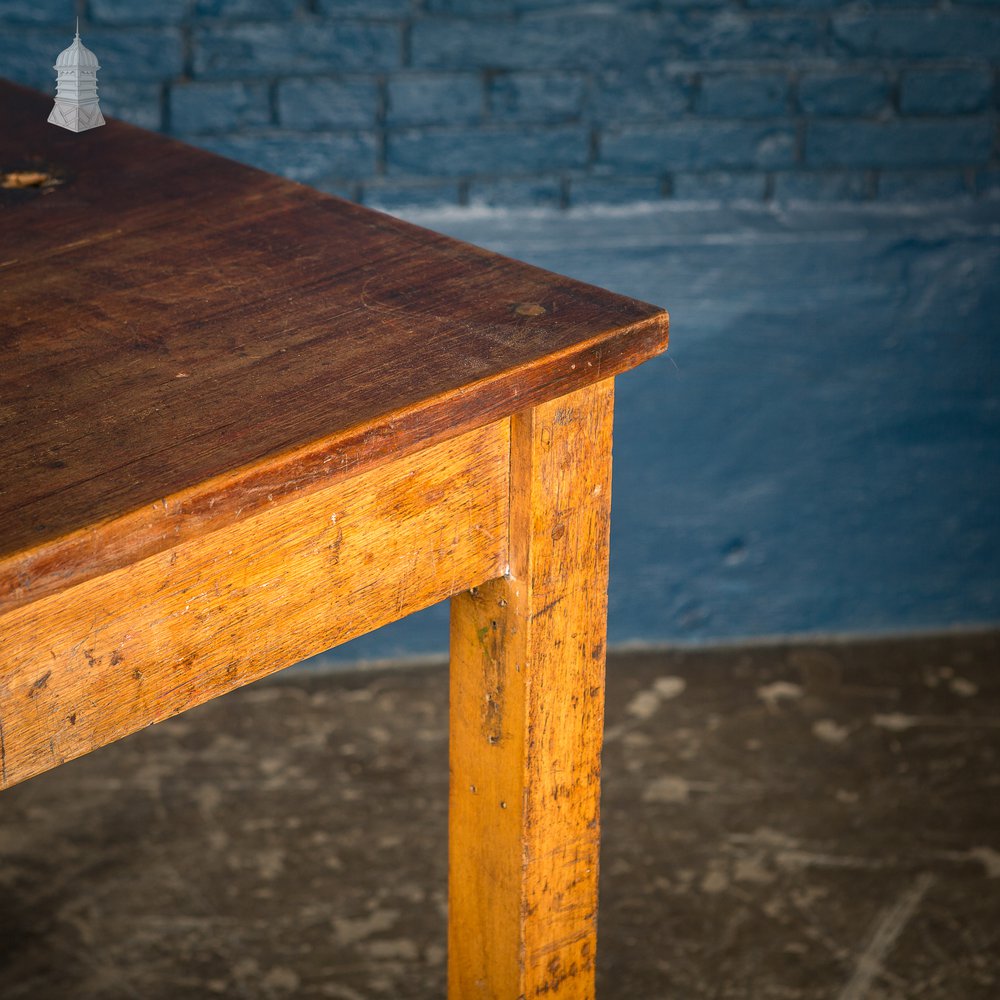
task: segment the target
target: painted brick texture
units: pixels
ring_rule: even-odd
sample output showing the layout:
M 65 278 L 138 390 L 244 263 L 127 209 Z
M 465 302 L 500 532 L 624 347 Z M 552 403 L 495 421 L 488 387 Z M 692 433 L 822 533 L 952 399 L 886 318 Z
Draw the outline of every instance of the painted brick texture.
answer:
M 52 91 L 52 61 L 71 36 L 73 14 L 80 13 L 83 38 L 100 57 L 102 106 L 107 112 L 348 197 L 389 208 L 446 203 L 561 205 L 652 200 L 928 200 L 996 196 L 1000 95 L 1000 12 L 993 0 L 892 0 L 615 0 L 599 4 L 552 0 L 76 0 L 0 0 L 0 75 Z

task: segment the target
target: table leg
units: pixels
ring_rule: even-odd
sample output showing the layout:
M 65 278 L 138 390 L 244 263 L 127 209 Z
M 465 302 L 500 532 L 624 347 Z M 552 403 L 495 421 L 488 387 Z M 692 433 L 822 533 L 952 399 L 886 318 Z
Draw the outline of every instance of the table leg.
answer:
M 511 429 L 510 569 L 506 576 L 453 598 L 451 617 L 449 904 L 449 994 L 452 1000 L 476 997 L 516 1000 L 556 993 L 563 1000 L 593 997 L 598 873 L 600 764 L 603 717 L 613 382 L 612 378 L 514 416 Z

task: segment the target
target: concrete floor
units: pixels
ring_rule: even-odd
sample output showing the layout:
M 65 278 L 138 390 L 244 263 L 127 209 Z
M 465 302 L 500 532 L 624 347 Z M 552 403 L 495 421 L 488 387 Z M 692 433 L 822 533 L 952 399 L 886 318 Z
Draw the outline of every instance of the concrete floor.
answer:
M 1000 633 L 879 642 L 737 647 L 720 650 L 618 654 L 609 665 L 598 993 L 604 1000 L 656 998 L 984 998 L 1000 997 Z M 7 792 L 0 808 L 0 998 L 173 1000 L 207 997 L 429 998 L 443 995 L 446 880 L 446 669 L 440 666 L 318 675 L 295 671 L 250 687 Z

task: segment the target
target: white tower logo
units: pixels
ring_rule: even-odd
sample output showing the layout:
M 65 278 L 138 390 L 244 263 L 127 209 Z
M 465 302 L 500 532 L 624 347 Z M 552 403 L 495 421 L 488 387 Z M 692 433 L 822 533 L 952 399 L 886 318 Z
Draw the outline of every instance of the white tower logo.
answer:
M 82 44 L 79 33 L 78 18 L 75 41 L 58 56 L 54 68 L 57 72 L 57 92 L 54 105 L 47 121 L 77 133 L 106 124 L 98 104 L 97 86 L 97 72 L 100 67 L 96 55 Z

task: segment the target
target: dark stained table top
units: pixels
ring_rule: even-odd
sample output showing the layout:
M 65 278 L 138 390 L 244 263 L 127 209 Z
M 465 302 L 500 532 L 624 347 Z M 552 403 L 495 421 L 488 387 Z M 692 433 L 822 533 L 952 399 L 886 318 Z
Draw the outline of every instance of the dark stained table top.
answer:
M 0 80 L 0 174 L 40 172 L 58 183 L 0 191 L 0 611 L 33 600 L 231 522 L 265 506 L 634 366 L 666 347 L 667 317 L 663 310 L 495 254 L 117 121 L 79 135 L 46 123 L 51 98 Z

